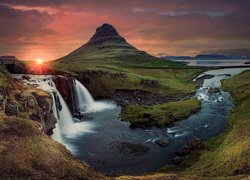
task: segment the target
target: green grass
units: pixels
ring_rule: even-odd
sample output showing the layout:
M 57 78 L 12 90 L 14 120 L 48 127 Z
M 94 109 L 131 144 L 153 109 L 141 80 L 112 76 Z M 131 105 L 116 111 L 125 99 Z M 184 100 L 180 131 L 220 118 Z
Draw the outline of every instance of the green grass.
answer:
M 152 126 L 162 127 L 171 124 L 171 119 L 169 119 L 168 114 L 168 113 L 172 113 L 174 117 L 175 120 L 179 120 L 187 118 L 189 116 L 200 109 L 200 102 L 196 99 L 187 99 L 189 100 L 185 100 L 176 102 L 171 102 L 152 106 L 130 105 L 124 108 L 124 109 L 121 114 L 121 119 L 129 122 L 136 127 L 139 126 L 139 127 L 143 125 L 147 127 Z M 151 116 L 150 118 L 144 116 L 147 114 Z
M 249 174 L 250 150 L 250 71 L 246 71 L 237 76 L 223 81 L 223 85 L 224 89 L 230 92 L 233 98 L 233 101 L 235 105 L 228 119 L 228 127 L 225 133 L 220 136 L 213 139 L 208 142 L 210 149 L 202 153 L 198 161 L 194 165 L 187 169 L 180 174 L 189 174 L 209 177 L 218 176 L 230 176 L 240 174 Z
M 3 65 L 0 65 L 0 86 L 3 86 L 8 84 L 9 80 L 10 79 L 6 69 Z
M 0 168 L 0 178 L 3 179 L 9 178 L 10 179 L 21 178 L 30 179 L 28 178 L 49 179 L 61 179 L 59 178 L 68 179 L 105 179 L 104 176 L 99 174 L 93 170 L 83 163 L 73 157 L 69 151 L 62 145 L 52 140 L 44 134 L 39 130 L 39 125 L 37 122 L 26 119 L 21 119 L 14 117 L 2 117 L 0 120 Z

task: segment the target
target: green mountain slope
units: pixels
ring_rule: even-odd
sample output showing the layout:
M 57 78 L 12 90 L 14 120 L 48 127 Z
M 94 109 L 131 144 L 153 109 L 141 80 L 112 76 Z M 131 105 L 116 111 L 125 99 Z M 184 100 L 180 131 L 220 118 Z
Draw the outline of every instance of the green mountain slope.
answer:
M 96 32 L 88 42 L 76 50 L 72 52 L 66 56 L 57 60 L 60 66 L 69 64 L 73 64 L 88 66 L 114 66 L 112 65 L 119 66 L 138 66 L 159 67 L 178 66 L 182 64 L 160 59 L 149 54 L 143 51 L 141 51 L 129 44 L 117 31 L 112 25 L 107 24 L 103 24 L 102 26 L 97 28 Z

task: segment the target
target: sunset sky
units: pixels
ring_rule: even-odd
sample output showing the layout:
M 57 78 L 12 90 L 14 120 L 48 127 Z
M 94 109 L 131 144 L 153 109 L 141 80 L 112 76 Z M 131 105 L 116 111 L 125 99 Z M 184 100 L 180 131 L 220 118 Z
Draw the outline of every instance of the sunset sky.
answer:
M 202 51 L 213 49 L 244 48 L 250 48 L 250 0 L 0 0 L 0 55 L 15 55 L 18 59 L 29 60 L 40 58 L 47 60 L 58 58 L 67 54 L 85 43 L 94 33 L 96 28 L 104 23 L 112 24 L 127 41 L 139 49 L 144 50 L 154 55 L 194 55 Z

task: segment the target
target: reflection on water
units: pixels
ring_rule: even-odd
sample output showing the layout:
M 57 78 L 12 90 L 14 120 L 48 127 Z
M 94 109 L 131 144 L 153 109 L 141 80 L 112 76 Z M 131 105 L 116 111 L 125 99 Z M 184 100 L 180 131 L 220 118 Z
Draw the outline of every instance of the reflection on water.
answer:
M 191 66 L 207 66 L 209 67 L 216 66 L 214 67 L 219 66 L 217 67 L 226 66 L 250 66 L 250 64 L 244 64 L 247 62 L 249 62 L 250 63 L 250 60 L 174 60 L 172 61 L 183 62 L 189 63 L 186 65 Z

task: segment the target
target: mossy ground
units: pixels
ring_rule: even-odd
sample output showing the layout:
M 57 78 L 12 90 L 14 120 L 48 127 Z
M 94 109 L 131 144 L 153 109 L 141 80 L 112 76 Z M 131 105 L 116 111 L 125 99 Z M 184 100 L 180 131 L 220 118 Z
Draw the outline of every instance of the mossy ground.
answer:
M 172 114 L 174 119 L 177 120 L 185 119 L 193 113 L 199 110 L 200 108 L 200 102 L 196 99 L 190 99 L 186 100 L 166 103 L 152 106 L 130 105 L 124 108 L 124 109 L 121 114 L 121 118 L 122 120 L 130 122 L 131 124 L 135 126 L 139 126 L 143 125 L 147 127 L 153 126 L 162 127 L 170 124 L 173 123 L 169 117 L 168 118 L 168 114 Z M 150 117 L 145 117 L 145 115 L 150 115 Z
M 10 78 L 6 69 L 3 65 L 0 64 L 0 86 L 2 86 L 7 85 Z
M 99 174 L 83 163 L 74 158 L 68 150 L 62 145 L 52 140 L 40 131 L 38 123 L 29 119 L 22 119 L 15 117 L 7 117 L 1 114 L 0 123 L 0 179 L 13 178 L 23 178 L 50 179 L 54 178 L 59 179 L 59 178 L 74 179 L 105 179 L 105 177 Z

